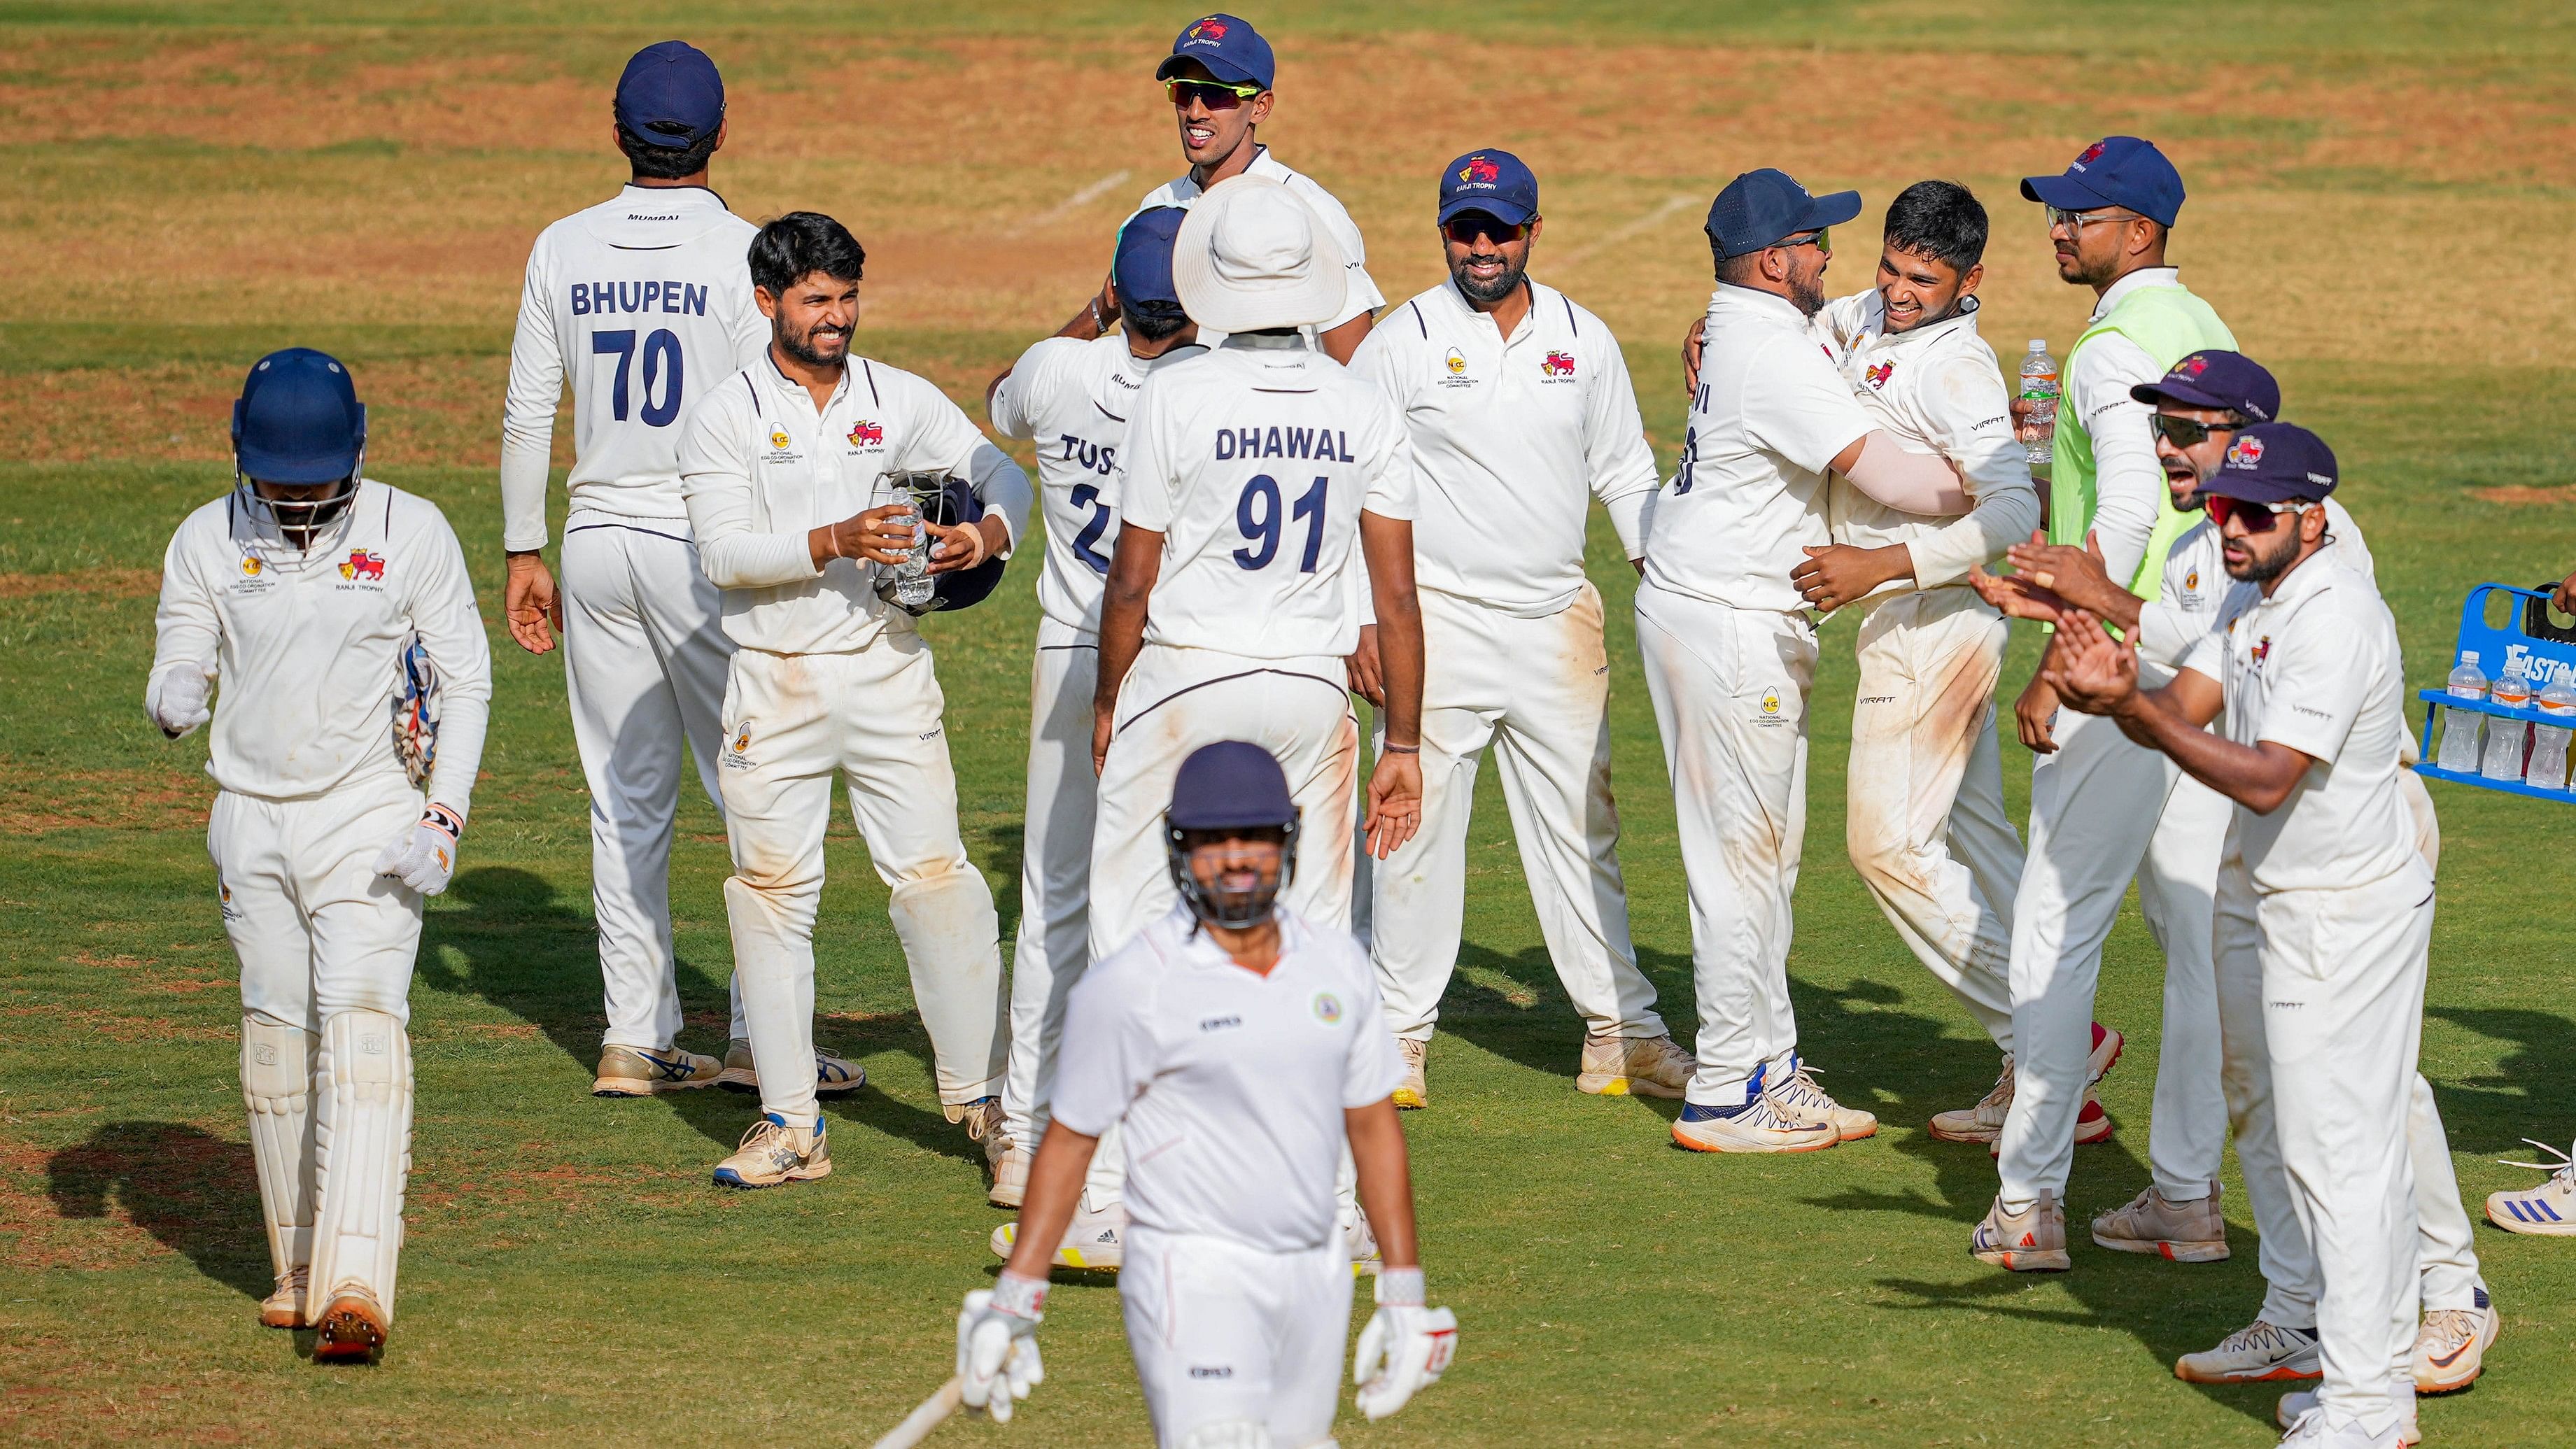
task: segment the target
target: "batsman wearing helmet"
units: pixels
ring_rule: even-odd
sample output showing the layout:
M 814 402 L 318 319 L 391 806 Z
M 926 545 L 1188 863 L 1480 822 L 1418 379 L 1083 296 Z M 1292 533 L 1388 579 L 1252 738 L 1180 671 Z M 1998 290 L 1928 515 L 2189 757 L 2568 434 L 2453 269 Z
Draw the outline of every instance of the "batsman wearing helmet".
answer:
M 750 245 L 750 276 L 773 337 L 761 360 L 717 385 L 686 421 L 679 457 L 683 489 L 706 576 L 724 591 L 724 628 L 736 645 L 726 692 L 720 771 L 734 871 L 724 888 L 763 1116 L 714 1176 L 728 1187 L 768 1187 L 829 1173 L 813 1043 L 813 934 L 834 776 L 846 779 L 858 828 L 882 882 L 935 1057 L 938 1092 L 948 1115 L 997 1155 L 1004 1048 L 998 926 L 990 889 L 963 849 L 940 690 L 914 615 L 982 599 L 1025 526 L 1032 495 L 1025 475 L 930 381 L 849 353 L 865 252 L 837 220 L 794 211 L 764 226 Z
M 1120 1286 L 1127 1336 L 1162 1449 L 1291 1449 L 1330 1444 L 1353 1279 L 1336 1221 L 1334 1178 L 1346 1144 L 1383 1253 L 1375 1314 L 1359 1343 L 1359 1408 L 1372 1421 L 1394 1413 L 1445 1369 L 1456 1346 L 1455 1316 L 1426 1306 L 1405 1143 L 1391 1096 L 1404 1065 L 1383 1019 L 1368 954 L 1343 930 L 1280 904 L 1296 873 L 1301 815 L 1279 761 L 1259 745 L 1232 739 L 1202 746 L 1179 765 L 1159 833 L 1177 903 L 1091 967 L 1069 996 L 1051 1123 L 1030 1174 L 1024 1234 L 992 1290 L 969 1293 L 959 1322 L 958 1369 L 964 1402 L 1004 1419 L 1041 1376 L 1033 1332 L 1042 1317 L 1052 1246 L 1071 1221 L 1101 1135 L 1123 1122 L 1133 1226 Z M 1337 870 L 1348 856 L 1329 850 L 1309 857 Z
M 316 1359 L 365 1359 L 380 1353 L 392 1320 L 413 1107 L 406 1004 L 426 896 L 444 891 L 453 872 L 484 740 L 490 689 L 490 656 L 455 534 L 432 503 L 361 476 L 367 420 L 346 367 L 322 353 L 299 348 L 271 354 L 254 365 L 232 413 L 237 485 L 184 520 L 166 551 L 146 712 L 174 740 L 211 721 L 209 771 L 219 786 L 207 827 L 223 921 L 242 971 L 242 1083 L 276 1286 L 259 1310 L 266 1326 L 317 1329 Z M 420 662 L 438 679 L 438 732 L 417 753 L 428 766 L 425 792 L 408 775 L 398 732 L 398 696 Z

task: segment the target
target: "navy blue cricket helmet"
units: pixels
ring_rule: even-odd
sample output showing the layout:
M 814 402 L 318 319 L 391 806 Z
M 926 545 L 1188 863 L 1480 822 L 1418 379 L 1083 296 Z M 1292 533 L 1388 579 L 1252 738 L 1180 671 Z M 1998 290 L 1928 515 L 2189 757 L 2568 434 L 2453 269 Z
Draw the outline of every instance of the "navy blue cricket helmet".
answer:
M 998 554 L 971 568 L 933 575 L 933 593 L 927 602 L 918 606 L 903 604 L 893 597 L 894 582 L 890 577 L 879 584 L 878 592 L 887 602 L 917 617 L 932 612 L 964 609 L 989 597 L 1000 582 L 1007 561 Z M 949 476 L 936 496 L 921 509 L 926 521 L 945 527 L 955 527 L 981 522 L 987 510 L 965 481 Z
M 358 401 L 349 369 L 335 358 L 316 350 L 298 347 L 273 352 L 253 364 L 232 410 L 230 431 L 240 492 L 247 507 L 270 518 L 280 529 L 305 536 L 345 511 L 357 492 L 366 439 L 366 408 Z M 254 483 L 301 486 L 341 484 L 328 494 L 310 498 L 276 499 L 260 497 Z

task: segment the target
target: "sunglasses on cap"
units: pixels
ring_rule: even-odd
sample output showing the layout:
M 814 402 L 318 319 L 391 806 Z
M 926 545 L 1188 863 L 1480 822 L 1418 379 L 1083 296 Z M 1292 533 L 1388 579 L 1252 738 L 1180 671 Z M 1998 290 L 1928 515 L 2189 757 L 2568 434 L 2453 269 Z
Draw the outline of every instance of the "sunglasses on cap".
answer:
M 1186 108 L 1194 99 L 1212 111 L 1233 109 L 1260 95 L 1263 88 L 1255 84 L 1192 79 L 1173 79 L 1165 82 L 1168 97 L 1174 106 Z
M 2237 432 L 2245 425 L 2237 423 L 2205 423 L 2163 413 L 2152 414 L 2151 425 L 2157 434 L 2178 449 L 2188 449 L 2204 442 L 2214 434 Z
M 2273 504 L 2250 502 L 2214 494 L 2204 494 L 2203 498 L 2207 512 L 2213 522 L 2223 529 L 2232 518 L 2241 518 L 2248 533 L 2266 533 L 2284 518 L 2294 519 L 2311 503 L 2295 501 Z
M 1529 233 L 1528 223 L 1508 224 L 1488 214 L 1473 211 L 1460 214 L 1441 224 L 1442 231 L 1450 241 L 1463 245 L 1470 245 L 1480 236 L 1489 237 L 1498 244 L 1522 241 Z

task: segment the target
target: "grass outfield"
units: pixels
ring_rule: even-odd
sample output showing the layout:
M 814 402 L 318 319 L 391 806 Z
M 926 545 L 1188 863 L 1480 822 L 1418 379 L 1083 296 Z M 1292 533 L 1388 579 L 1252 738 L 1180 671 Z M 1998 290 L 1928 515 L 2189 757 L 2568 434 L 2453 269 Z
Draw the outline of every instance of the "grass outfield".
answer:
M 0 263 L 0 1203 L 0 1437 L 62 1441 L 870 1440 L 945 1376 L 957 1296 L 991 1269 L 975 1156 L 939 1114 L 883 899 L 844 818 L 833 827 L 819 956 L 820 1040 L 865 1062 L 871 1089 L 835 1108 L 836 1175 L 783 1193 L 722 1194 L 705 1181 L 752 1111 L 718 1092 L 621 1104 L 585 1096 L 599 1027 L 583 795 L 556 662 L 521 655 L 498 630 L 497 417 L 520 266 L 537 228 L 615 187 L 605 97 L 624 55 L 665 32 L 597 3 L 6 2 Z M 1987 336 L 2070 341 L 2089 299 L 2053 281 L 2037 216 L 2010 188 L 2108 129 L 2159 137 L 2192 183 L 2175 255 L 2340 455 L 2419 683 L 2437 683 L 2467 586 L 2559 576 L 2576 560 L 2569 473 L 2576 376 L 2555 336 L 2576 300 L 2553 241 L 2576 223 L 2576 20 L 2562 5 L 2302 4 L 2225 11 L 2144 4 L 1432 4 L 1396 10 L 1336 0 L 1261 11 L 1283 57 L 1274 144 L 1351 204 L 1395 299 L 1438 279 L 1427 221 L 1433 168 L 1472 144 L 1511 145 L 1541 172 L 1551 225 L 1534 266 L 1620 330 L 1664 458 L 1681 431 L 1675 336 L 1707 292 L 1700 210 L 1727 175 L 1763 163 L 1867 197 L 1828 284 L 1865 285 L 1877 207 L 1922 175 L 1965 179 L 1995 210 Z M 1709 1158 L 1668 1148 L 1664 1107 L 1573 1092 L 1578 1031 L 1544 957 L 1489 771 L 1480 799 L 1463 961 L 1431 1060 L 1434 1108 L 1408 1115 L 1434 1293 L 1461 1315 L 1465 1351 L 1445 1382 L 1384 1426 L 1343 1417 L 1345 1444 L 2265 1444 L 2275 1390 L 2183 1386 L 2168 1365 L 2248 1318 L 2261 1291 L 2241 1192 L 2229 1185 L 2235 1259 L 2192 1269 L 2077 1247 L 2074 1273 L 2025 1279 L 1975 1264 L 1963 1243 L 1994 1189 L 1985 1155 L 1929 1141 L 1922 1120 L 1986 1089 L 1993 1053 L 1879 918 L 1839 850 L 1853 630 L 1827 626 L 1793 976 L 1806 1048 L 1836 1091 L 1887 1120 L 1878 1139 L 1801 1159 Z M 420 1098 L 399 1326 L 381 1367 L 317 1371 L 301 1338 L 254 1327 L 268 1272 L 235 1074 L 236 996 L 203 850 L 203 738 L 166 746 L 138 711 L 161 547 L 185 510 L 226 486 L 225 407 L 253 356 L 301 342 L 349 359 L 376 421 L 370 471 L 440 501 L 464 538 L 496 644 L 498 706 L 463 874 L 431 908 L 413 1001 Z M 940 8 L 766 0 L 686 28 L 727 69 L 735 130 L 716 183 L 745 216 L 813 206 L 847 218 L 872 252 L 859 346 L 980 405 L 983 380 L 1079 304 L 1126 203 L 1174 168 L 1167 118 L 1145 73 L 1184 14 L 1097 4 Z M 2563 807 L 2445 786 L 2446 869 L 2424 1043 L 2467 1195 L 2528 1183 L 2516 1139 L 2576 1135 Z M 969 846 L 1014 926 L 1033 568 L 1019 567 L 991 606 L 933 623 Z M 2507 1327 L 2476 1390 L 2423 1408 L 2432 1443 L 2561 1444 L 2576 1419 L 2576 1246 L 2479 1232 Z M 1597 526 L 1592 571 L 1612 604 L 1613 720 L 1637 942 L 1677 1026 L 1693 1018 L 1671 804 L 1624 606 L 1634 582 Z M 1130 1444 L 1146 1434 L 1109 1278 L 1070 1276 L 1043 1330 L 1051 1377 L 1015 1428 L 952 1424 L 934 1443 Z M 2103 1090 L 2121 1134 L 2079 1154 L 2069 1199 L 2078 1221 L 2140 1188 L 2161 962 L 2133 910 L 2111 938 L 2100 1010 L 2133 1044 Z M 686 799 L 673 890 L 691 1046 L 720 1040 L 727 959 L 720 822 Z M 2007 791 L 2020 811 L 2028 756 L 2008 747 Z

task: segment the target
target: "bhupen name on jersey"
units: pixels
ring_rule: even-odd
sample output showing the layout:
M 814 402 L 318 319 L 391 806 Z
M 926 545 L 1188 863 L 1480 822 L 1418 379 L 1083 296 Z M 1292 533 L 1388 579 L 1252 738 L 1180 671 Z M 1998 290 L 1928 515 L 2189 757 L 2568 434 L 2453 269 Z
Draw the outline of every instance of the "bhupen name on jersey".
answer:
M 671 281 L 573 282 L 569 289 L 570 310 L 573 315 L 636 313 L 707 316 L 709 286 Z
M 1346 430 L 1337 434 L 1333 429 L 1270 426 L 1266 428 L 1218 429 L 1214 436 L 1213 456 L 1216 460 L 1266 458 L 1285 458 L 1348 462 L 1358 461 L 1349 448 Z

